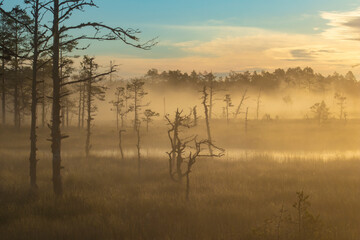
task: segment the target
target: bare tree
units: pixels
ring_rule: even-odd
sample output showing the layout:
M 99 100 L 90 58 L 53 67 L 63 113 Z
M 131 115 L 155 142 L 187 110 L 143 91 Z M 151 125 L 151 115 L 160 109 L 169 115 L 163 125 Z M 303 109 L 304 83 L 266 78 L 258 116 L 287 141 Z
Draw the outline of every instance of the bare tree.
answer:
M 165 117 L 168 123 L 171 127 L 168 131 L 168 135 L 171 145 L 171 149 L 172 149 L 170 153 L 167 154 L 172 155 L 169 158 L 169 174 L 171 178 L 175 181 L 181 181 L 183 176 L 181 173 L 181 167 L 183 159 L 181 157 L 181 143 L 179 143 L 180 138 L 179 134 L 181 130 L 180 128 L 190 128 L 190 116 L 188 115 L 183 115 L 183 111 L 179 111 L 179 109 L 176 110 L 174 121 L 170 120 L 169 116 L 167 114 Z
M 190 127 L 189 122 L 189 116 L 182 116 L 182 111 L 176 110 L 174 121 L 171 121 L 167 115 L 166 118 L 168 123 L 171 127 L 168 131 L 168 136 L 172 147 L 170 152 L 167 153 L 169 157 L 169 171 L 171 179 L 177 182 L 181 182 L 182 178 L 186 176 L 186 200 L 189 200 L 190 186 L 190 175 L 193 165 L 195 164 L 198 157 L 222 157 L 224 150 L 220 148 L 215 146 L 208 140 L 197 141 L 197 137 L 181 138 L 179 134 L 179 127 Z M 212 154 L 207 153 L 203 154 L 203 145 L 207 146 L 211 145 L 215 149 L 216 149 L 220 152 L 216 154 L 210 153 Z M 176 171 L 173 170 L 173 163 L 176 162 Z M 183 165 L 185 164 L 185 168 L 183 171 Z
M 55 195 L 62 195 L 63 189 L 62 190 L 61 169 L 61 141 L 64 137 L 61 133 L 60 126 L 61 122 L 60 115 L 61 105 L 60 107 L 61 91 L 61 87 L 65 84 L 71 84 L 69 83 L 63 83 L 59 73 L 60 61 L 60 47 L 82 40 L 119 40 L 126 44 L 142 49 L 148 50 L 155 44 L 154 40 L 147 42 L 144 44 L 137 44 L 139 39 L 135 36 L 141 31 L 132 29 L 124 29 L 120 27 L 110 27 L 101 23 L 93 22 L 81 23 L 77 25 L 69 26 L 65 26 L 64 23 L 71 18 L 75 11 L 84 11 L 84 7 L 96 7 L 92 0 L 79 0 L 75 1 L 61 0 L 51 0 L 52 6 L 48 8 L 53 14 L 53 23 L 51 28 L 53 37 L 52 54 L 52 59 L 53 67 L 52 71 L 53 85 L 53 94 L 51 136 L 53 160 L 53 184 Z M 95 32 L 93 36 L 85 35 L 76 36 L 63 42 L 60 45 L 60 36 L 67 35 L 71 32 L 82 32 L 81 29 L 92 28 Z M 104 35 L 102 31 L 108 31 Z M 79 83 L 77 80 L 71 83 Z
M 203 92 L 202 101 L 203 99 L 202 103 L 204 108 L 205 119 L 206 123 L 207 133 L 209 143 L 213 142 L 212 141 L 211 134 L 210 122 L 209 115 L 208 105 L 207 103 L 208 99 L 208 95 L 206 86 L 204 86 L 203 89 L 202 94 Z M 214 154 L 213 153 L 211 146 L 211 144 L 208 144 L 208 147 L 210 155 Z
M 240 113 L 241 108 L 245 100 L 249 98 L 246 96 L 247 92 L 247 89 L 246 89 L 243 94 L 240 102 L 238 106 L 235 114 L 234 116 L 235 120 Z

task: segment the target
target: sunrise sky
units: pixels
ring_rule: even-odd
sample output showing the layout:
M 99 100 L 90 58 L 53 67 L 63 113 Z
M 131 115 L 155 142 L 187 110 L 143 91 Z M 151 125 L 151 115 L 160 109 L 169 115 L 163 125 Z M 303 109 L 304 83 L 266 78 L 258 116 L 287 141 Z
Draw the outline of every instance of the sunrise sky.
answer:
M 218 73 L 224 73 L 232 70 L 236 71 L 284 68 L 296 66 L 309 66 L 324 74 L 329 74 L 335 71 L 342 73 L 352 70 L 359 77 L 360 68 L 351 68 L 360 62 L 360 4 L 358 0 L 304 0 L 300 1 L 284 0 L 224 0 L 220 1 L 208 0 L 183 0 L 179 1 L 169 0 L 133 0 L 129 1 L 109 0 L 97 0 L 98 8 L 89 9 L 85 12 L 74 15 L 71 22 L 76 23 L 83 21 L 100 21 L 109 25 L 116 26 L 138 28 L 143 32 L 140 36 L 141 40 L 145 41 L 154 37 L 158 37 L 159 44 L 150 51 L 144 51 L 125 46 L 119 42 L 108 43 L 104 42 L 93 43 L 87 52 L 96 56 L 99 62 L 104 66 L 111 60 L 121 65 L 119 69 L 119 75 L 123 77 L 143 75 L 149 68 L 156 68 L 161 71 L 179 69 L 183 71 L 212 71 Z M 7 0 L 11 5 L 15 2 L 23 2 L 19 0 Z

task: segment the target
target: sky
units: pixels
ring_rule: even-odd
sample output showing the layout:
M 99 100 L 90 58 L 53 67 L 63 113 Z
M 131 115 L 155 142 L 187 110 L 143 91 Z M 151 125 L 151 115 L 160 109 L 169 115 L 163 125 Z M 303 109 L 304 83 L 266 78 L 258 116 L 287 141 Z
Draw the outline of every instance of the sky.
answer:
M 112 26 L 119 26 L 126 28 L 140 29 L 142 33 L 138 35 L 141 43 L 158 36 L 159 43 L 149 51 L 140 50 L 123 44 L 119 42 L 93 42 L 85 53 L 96 57 L 99 63 L 103 66 L 109 65 L 110 59 L 120 65 L 118 70 L 121 77 L 130 77 L 144 75 L 149 68 L 156 68 L 160 71 L 177 69 L 187 72 L 194 70 L 199 71 L 212 71 L 216 73 L 223 73 L 231 71 L 264 70 L 272 71 L 277 68 L 285 68 L 299 66 L 304 67 L 309 66 L 326 75 L 335 72 L 345 73 L 350 70 L 359 76 L 360 68 L 351 68 L 360 62 L 360 2 L 356 0 L 304 0 L 300 1 L 286 0 L 224 0 L 220 1 L 210 0 L 142 0 L 121 1 L 117 0 L 94 0 L 99 8 L 90 8 L 83 12 L 74 14 L 69 24 L 92 21 L 99 21 Z M 15 4 L 22 0 L 5 0 L 6 7 Z

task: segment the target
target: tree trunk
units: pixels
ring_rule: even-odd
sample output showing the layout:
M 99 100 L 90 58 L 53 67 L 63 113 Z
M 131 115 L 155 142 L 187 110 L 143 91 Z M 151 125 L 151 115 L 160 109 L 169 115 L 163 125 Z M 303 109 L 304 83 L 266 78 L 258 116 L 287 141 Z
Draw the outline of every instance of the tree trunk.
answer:
M 82 85 L 80 82 L 79 89 L 79 95 L 78 110 L 78 128 L 80 128 L 81 124 L 81 111 L 82 95 Z
M 120 130 L 119 133 L 119 148 L 121 155 L 121 159 L 123 162 L 124 158 L 124 155 L 122 145 L 122 134 L 123 130 Z
M 91 116 L 91 112 L 92 94 L 92 61 L 91 59 L 90 66 L 90 74 L 87 86 L 87 132 L 85 150 L 87 160 L 88 159 L 90 152 L 91 144 L 90 146 L 91 128 L 91 120 L 92 120 Z
M 39 1 L 37 0 L 34 7 L 34 31 L 33 42 L 34 54 L 33 59 L 32 82 L 32 92 L 31 115 L 31 120 L 30 139 L 31 143 L 30 152 L 30 159 L 29 157 L 30 165 L 30 185 L 32 192 L 36 192 L 37 188 L 37 184 L 36 180 L 37 174 L 37 158 L 36 160 L 37 154 L 37 137 L 36 133 L 37 123 L 36 125 L 37 117 L 37 82 L 38 48 L 38 37 L 39 5 Z
M 209 143 L 212 143 L 211 132 L 210 128 L 210 124 L 208 112 L 207 101 L 207 97 L 208 95 L 206 91 L 206 87 L 204 87 L 203 92 L 204 96 L 203 97 L 203 102 L 205 117 L 206 122 L 207 132 Z M 211 144 L 208 144 L 209 151 L 210 155 L 213 155 L 213 153 L 212 149 Z
M 42 127 L 45 127 L 45 115 L 46 117 L 45 108 L 45 100 L 46 102 L 45 98 L 46 100 L 45 91 L 45 80 L 44 78 L 42 85 Z
M 208 119 L 211 120 L 212 118 L 213 101 L 213 81 L 211 77 L 210 84 L 210 92 L 209 96 L 210 94 L 209 99 L 209 108 Z
M 82 105 L 81 120 L 81 128 L 84 128 L 85 114 L 85 107 L 86 97 L 85 88 L 85 84 L 84 82 L 83 88 Z
M 66 108 L 66 127 L 69 127 L 69 103 L 67 99 L 66 101 L 66 105 L 67 103 Z
M 135 85 L 134 94 L 134 130 L 137 131 L 138 117 L 138 105 L 137 101 L 138 95 L 137 97 L 138 93 L 138 90 L 136 86 Z
M 61 108 L 60 103 L 60 90 L 61 86 L 59 72 L 59 50 L 60 46 L 59 39 L 59 0 L 54 0 L 53 11 L 54 15 L 52 32 L 53 34 L 53 49 L 52 47 L 53 55 L 53 65 L 52 69 L 53 87 L 52 119 L 51 136 L 52 144 L 51 144 L 53 159 L 53 185 L 54 191 L 57 196 L 61 196 L 63 192 L 61 174 L 61 133 L 60 126 L 61 122 L 60 117 L 60 112 Z
M 187 202 L 189 200 L 190 186 L 190 179 L 189 174 L 191 173 L 187 172 L 186 175 L 186 198 Z
M 5 65 L 4 50 L 2 53 L 3 57 L 2 62 L 2 79 L 1 77 L 2 83 L 2 124 L 5 125 L 6 123 L 6 101 L 5 78 Z
M 137 124 L 136 128 L 137 136 L 137 146 L 136 144 L 137 148 L 138 168 L 138 176 L 142 175 L 141 174 L 141 161 L 140 146 L 140 124 Z

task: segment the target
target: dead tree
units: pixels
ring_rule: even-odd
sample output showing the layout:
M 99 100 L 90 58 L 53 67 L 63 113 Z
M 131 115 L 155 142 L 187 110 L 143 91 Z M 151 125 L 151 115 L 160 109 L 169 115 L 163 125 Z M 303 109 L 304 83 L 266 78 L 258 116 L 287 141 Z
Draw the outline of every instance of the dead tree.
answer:
M 246 89 L 243 94 L 240 102 L 235 113 L 234 118 L 236 119 L 237 117 L 240 113 L 241 108 L 245 100 L 249 98 L 245 95 L 247 94 L 247 89 Z
M 153 40 L 141 45 L 137 43 L 139 39 L 135 36 L 140 33 L 138 30 L 130 29 L 124 29 L 120 27 L 110 27 L 101 23 L 95 22 L 79 23 L 81 24 L 70 26 L 65 26 L 65 22 L 71 19 L 71 16 L 77 11 L 84 11 L 84 7 L 96 7 L 92 0 L 66 1 L 68 0 L 51 0 L 52 6 L 47 8 L 53 13 L 52 35 L 53 43 L 51 48 L 52 52 L 52 61 L 53 67 L 52 71 L 53 87 L 53 94 L 51 135 L 53 162 L 53 184 L 55 195 L 62 195 L 61 164 L 61 141 L 64 137 L 61 133 L 60 127 L 61 121 L 60 116 L 61 104 L 60 106 L 61 94 L 61 87 L 65 84 L 79 83 L 79 81 L 74 81 L 71 83 L 63 83 L 59 73 L 60 63 L 60 47 L 82 40 L 119 40 L 126 44 L 130 45 L 134 47 L 147 50 L 156 44 Z M 60 43 L 60 37 L 66 35 L 70 35 L 71 32 L 76 33 L 83 32 L 87 27 L 95 31 L 93 35 L 84 35 L 76 36 Z M 108 31 L 104 35 L 103 31 Z
M 160 114 L 155 112 L 150 109 L 146 109 L 144 112 L 144 116 L 143 121 L 146 122 L 146 131 L 148 132 L 149 127 L 149 123 L 153 121 L 153 118 L 156 117 L 160 116 Z
M 204 108 L 205 119 L 206 123 L 207 133 L 209 143 L 212 143 L 211 131 L 210 124 L 209 113 L 207 101 L 208 101 L 208 95 L 206 86 L 204 86 L 203 89 L 202 94 L 203 92 L 202 101 L 203 99 L 202 103 Z M 208 147 L 210 155 L 214 154 L 213 153 L 211 146 L 211 144 L 209 144 Z
M 197 141 L 196 136 L 193 140 L 195 147 L 195 151 L 193 152 L 190 150 L 187 157 L 186 165 L 186 169 L 185 173 L 183 173 L 186 177 L 186 200 L 189 200 L 190 188 L 190 175 L 192 167 L 195 164 L 198 157 L 222 157 L 225 150 L 218 147 L 214 145 L 210 142 L 207 140 Z M 211 146 L 219 151 L 219 153 L 215 154 L 204 154 L 202 153 L 203 149 L 202 150 L 202 145 Z M 187 142 L 184 142 L 183 147 L 184 150 L 187 146 Z
M 168 123 L 171 127 L 168 131 L 168 135 L 171 145 L 171 150 L 169 158 L 169 174 L 171 178 L 175 181 L 181 181 L 183 176 L 181 173 L 182 158 L 181 157 L 181 143 L 179 143 L 180 138 L 179 135 L 182 127 L 183 128 L 190 128 L 190 124 L 189 115 L 183 115 L 183 111 L 179 111 L 179 109 L 176 110 L 174 121 L 170 120 L 169 116 L 167 114 L 165 117 Z
M 230 94 L 226 94 L 224 100 L 224 101 L 226 105 L 225 104 L 226 116 L 227 124 L 229 124 L 229 108 L 235 106 L 232 103 L 231 97 Z
M 179 127 L 189 127 L 188 116 L 182 116 L 182 111 L 177 110 L 175 116 L 175 120 L 171 121 L 167 115 L 166 118 L 168 122 L 171 127 L 168 131 L 168 136 L 172 147 L 171 151 L 167 153 L 169 157 L 169 171 L 171 179 L 176 182 L 181 182 L 182 178 L 186 176 L 186 200 L 189 200 L 190 186 L 190 175 L 193 165 L 195 164 L 198 157 L 222 157 L 224 150 L 220 148 L 215 146 L 208 140 L 197 141 L 197 137 L 183 138 L 179 137 Z M 207 146 L 211 145 L 215 149 L 216 149 L 220 152 L 216 154 L 208 154 L 210 153 L 203 154 L 203 145 Z M 174 161 L 176 164 L 176 171 L 173 170 L 173 165 Z

